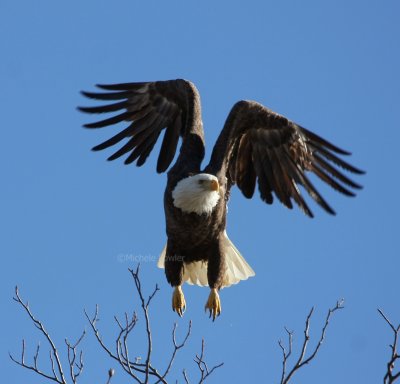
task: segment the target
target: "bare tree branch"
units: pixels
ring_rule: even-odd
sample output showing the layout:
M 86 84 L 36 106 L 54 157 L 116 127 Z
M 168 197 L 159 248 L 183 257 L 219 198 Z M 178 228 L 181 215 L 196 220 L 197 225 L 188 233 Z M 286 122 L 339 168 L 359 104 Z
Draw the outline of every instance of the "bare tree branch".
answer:
M 44 336 L 50 346 L 49 357 L 51 364 L 52 373 L 51 374 L 41 371 L 38 365 L 39 354 L 40 350 L 40 343 L 38 343 L 35 354 L 33 357 L 33 365 L 25 364 L 25 340 L 22 340 L 22 346 L 21 359 L 17 360 L 9 353 L 10 359 L 17 364 L 25 368 L 33 371 L 45 378 L 60 384 L 67 384 L 67 383 L 57 349 L 49 334 L 41 321 L 34 317 L 30 309 L 28 303 L 24 303 L 20 297 L 18 287 L 16 287 L 14 300 L 23 307 L 35 326 Z M 83 338 L 86 332 L 83 333 L 76 343 L 72 345 L 66 340 L 71 378 L 73 383 L 76 384 L 76 381 L 83 369 L 83 355 L 81 350 L 79 357 L 79 362 L 76 362 L 76 348 Z
M 130 319 L 125 312 L 125 321 L 123 322 L 116 317 L 114 317 L 119 329 L 115 344 L 115 353 L 104 343 L 97 327 L 97 322 L 99 318 L 99 309 L 97 305 L 94 315 L 91 319 L 85 310 L 85 314 L 90 324 L 96 338 L 103 350 L 113 359 L 117 361 L 124 371 L 138 383 L 143 384 L 149 382 L 150 378 L 154 378 L 156 384 L 160 383 L 167 384 L 166 379 L 170 372 L 178 351 L 184 347 L 191 333 L 192 321 L 189 322 L 188 329 L 182 343 L 177 343 L 176 336 L 177 325 L 175 322 L 172 332 L 173 351 L 164 372 L 162 374 L 152 365 L 151 358 L 153 349 L 152 334 L 150 322 L 149 309 L 151 303 L 159 289 L 157 285 L 146 300 L 143 293 L 139 275 L 140 270 L 138 265 L 136 271 L 129 269 L 134 282 L 141 306 L 141 312 L 145 319 L 145 326 L 147 337 L 147 343 L 146 358 L 144 363 L 140 363 L 141 357 L 136 357 L 134 361 L 129 357 L 128 337 L 139 319 L 135 311 Z M 209 371 L 208 368 L 202 358 L 204 351 L 204 342 L 203 342 L 201 358 L 196 357 L 196 363 L 199 358 L 198 364 L 202 368 L 201 384 L 218 366 Z M 188 382 L 185 370 L 184 376 Z
M 184 369 L 183 368 L 183 373 L 184 379 L 186 384 L 190 384 L 189 380 L 187 376 L 186 370 Z
M 393 373 L 395 366 L 396 360 L 400 359 L 400 356 L 397 351 L 397 345 L 400 328 L 400 324 L 396 327 L 395 327 L 381 309 L 378 309 L 379 314 L 383 317 L 387 324 L 389 325 L 393 332 L 393 339 L 394 337 L 393 343 L 389 345 L 391 352 L 390 360 L 387 364 L 387 370 L 383 379 L 384 384 L 390 384 L 395 382 L 400 376 L 400 371 Z
M 79 359 L 78 363 L 76 360 L 77 356 L 77 347 L 82 340 L 85 335 L 86 331 L 83 331 L 82 335 L 80 337 L 75 343 L 76 344 L 72 344 L 66 339 L 65 338 L 65 342 L 67 346 L 67 351 L 68 359 L 70 370 L 70 376 L 72 380 L 73 383 L 76 384 L 78 376 L 82 373 L 84 365 L 83 362 L 83 354 L 82 349 L 79 353 Z
M 299 357 L 290 372 L 286 375 L 286 369 L 288 360 L 292 353 L 293 337 L 293 331 L 290 331 L 285 327 L 288 337 L 289 350 L 287 352 L 281 340 L 280 339 L 278 343 L 281 349 L 283 354 L 282 369 L 281 380 L 281 384 L 287 384 L 290 380 L 296 371 L 313 360 L 317 354 L 325 338 L 326 330 L 329 324 L 330 319 L 333 313 L 338 310 L 343 308 L 343 302 L 345 301 L 341 300 L 337 302 L 335 307 L 329 310 L 322 330 L 320 338 L 316 346 L 310 355 L 306 359 L 305 357 L 308 345 L 310 338 L 310 322 L 312 315 L 314 311 L 314 306 L 310 311 L 307 317 L 304 332 L 304 339 Z
M 113 359 L 118 362 L 122 369 L 136 382 L 140 384 L 148 384 L 151 378 L 156 383 L 167 384 L 167 379 L 178 352 L 185 346 L 191 334 L 192 322 L 189 322 L 187 331 L 181 343 L 177 343 L 177 324 L 175 323 L 172 330 L 172 337 L 173 349 L 164 371 L 160 373 L 152 363 L 151 359 L 153 350 L 152 332 L 150 323 L 149 308 L 155 296 L 159 289 L 157 285 L 152 293 L 145 300 L 139 276 L 139 264 L 136 270 L 128 269 L 134 281 L 134 285 L 140 301 L 142 314 L 145 320 L 145 327 L 147 338 L 146 358 L 143 363 L 140 356 L 131 357 L 129 351 L 129 336 L 134 329 L 138 321 L 138 316 L 135 311 L 130 317 L 126 312 L 123 321 L 114 316 L 115 321 L 118 327 L 118 331 L 115 342 L 115 351 L 111 350 L 103 340 L 97 325 L 99 318 L 99 308 L 96 304 L 95 313 L 91 318 L 85 310 L 85 315 L 98 342 L 103 350 Z M 40 371 L 38 362 L 40 351 L 40 344 L 38 344 L 33 359 L 33 364 L 29 365 L 25 361 L 25 340 L 22 340 L 22 350 L 20 360 L 15 359 L 10 353 L 10 358 L 19 365 L 35 372 L 45 378 L 60 384 L 67 384 L 57 349 L 42 323 L 34 317 L 29 308 L 28 303 L 23 303 L 16 288 L 14 300 L 18 302 L 26 311 L 36 328 L 38 328 L 45 337 L 51 348 L 49 355 L 51 367 L 51 373 Z M 84 367 L 82 350 L 77 350 L 85 334 L 85 330 L 75 343 L 71 343 L 68 339 L 64 339 L 67 349 L 67 357 L 69 365 L 69 374 L 73 384 L 77 383 L 78 378 L 81 374 Z M 200 357 L 196 355 L 195 361 L 200 371 L 200 378 L 199 383 L 203 383 L 217 368 L 221 367 L 223 363 L 209 369 L 204 359 L 204 341 L 203 339 Z M 108 372 L 107 384 L 110 384 L 115 372 L 112 367 Z M 189 383 L 188 377 L 184 369 L 183 373 L 185 381 Z
M 139 263 L 135 272 L 131 268 L 129 270 L 134 280 L 135 286 L 140 299 L 143 313 L 145 318 L 148 343 L 147 353 L 145 365 L 145 383 L 148 383 L 150 364 L 151 366 L 150 359 L 152 351 L 152 339 L 150 323 L 148 312 L 148 310 L 150 303 L 159 289 L 157 284 L 152 294 L 148 298 L 146 303 L 142 293 L 141 287 L 141 283 L 139 277 L 140 264 Z
M 278 343 L 281 349 L 283 354 L 282 367 L 281 383 L 282 383 L 285 377 L 286 373 L 286 367 L 287 361 L 290 356 L 292 352 L 293 338 L 293 331 L 289 331 L 286 326 L 284 328 L 288 335 L 288 340 L 289 348 L 288 353 L 286 350 L 281 339 L 280 341 L 279 339 Z
M 177 344 L 176 339 L 176 335 L 177 323 L 175 323 L 173 329 L 172 334 L 172 338 L 174 349 L 174 350 L 169 361 L 169 363 L 162 377 L 163 378 L 165 378 L 168 374 L 171 368 L 177 353 L 179 349 L 183 348 L 185 345 L 191 333 L 192 322 L 190 319 L 189 323 L 188 330 L 185 337 L 182 342 L 183 343 Z M 157 381 L 156 384 L 157 384 L 161 381 Z
M 143 383 L 136 374 L 135 372 L 140 373 L 145 373 L 143 366 L 143 364 L 139 364 L 135 362 L 129 361 L 121 346 L 121 339 L 125 333 L 129 334 L 134 327 L 134 324 L 128 324 L 128 327 L 123 327 L 116 317 L 115 318 L 120 330 L 116 340 L 116 352 L 114 353 L 107 347 L 103 341 L 98 328 L 97 327 L 97 322 L 99 319 L 98 315 L 99 313 L 99 308 L 96 304 L 96 309 L 93 318 L 90 318 L 86 311 L 84 312 L 90 324 L 96 338 L 100 345 L 112 359 L 116 360 L 127 374 L 133 378 L 137 383 Z M 132 323 L 136 323 L 135 313 L 132 319 Z
M 152 365 L 151 358 L 153 350 L 152 333 L 150 324 L 149 307 L 159 289 L 157 285 L 152 293 L 145 300 L 139 276 L 140 264 L 135 270 L 128 269 L 132 276 L 141 306 L 141 311 L 145 319 L 145 326 L 147 338 L 146 360 L 141 364 L 141 357 L 138 356 L 131 360 L 128 346 L 129 336 L 138 322 L 138 317 L 136 311 L 129 317 L 126 311 L 123 322 L 114 316 L 115 321 L 119 329 L 115 343 L 115 353 L 102 340 L 97 324 L 99 317 L 99 308 L 97 304 L 94 315 L 91 319 L 85 310 L 84 312 L 98 342 L 102 348 L 112 359 L 116 360 L 125 372 L 139 384 L 147 384 L 152 377 L 155 384 L 167 384 L 166 378 L 170 373 L 178 351 L 184 347 L 191 334 L 192 321 L 189 322 L 187 331 L 181 343 L 177 343 L 176 334 L 178 325 L 175 323 L 172 330 L 172 336 L 173 350 L 165 369 L 162 374 Z M 313 306 L 305 319 L 304 338 L 298 358 L 291 369 L 287 372 L 288 363 L 293 353 L 293 338 L 294 332 L 285 327 L 288 340 L 287 348 L 280 339 L 278 344 L 282 352 L 282 370 L 280 384 L 287 384 L 298 370 L 315 358 L 324 340 L 330 320 L 334 312 L 343 308 L 343 300 L 339 300 L 328 312 L 317 343 L 311 353 L 306 357 L 310 339 L 310 329 L 311 319 L 314 312 Z M 28 302 L 24 303 L 20 296 L 18 288 L 16 286 L 14 299 L 25 311 L 37 329 L 42 333 L 50 347 L 49 356 L 51 367 L 51 373 L 42 371 L 39 367 L 40 343 L 38 343 L 33 358 L 33 364 L 26 363 L 25 358 L 26 344 L 23 338 L 20 360 L 9 353 L 11 360 L 20 366 L 32 371 L 46 379 L 61 384 L 67 384 L 58 350 L 43 323 L 32 314 Z M 389 345 L 391 353 L 383 380 L 384 384 L 391 384 L 400 378 L 400 370 L 394 372 L 396 363 L 400 358 L 397 346 L 400 330 L 400 323 L 396 328 L 382 310 L 377 310 L 393 332 L 393 343 Z M 65 339 L 69 369 L 69 374 L 73 384 L 77 384 L 78 378 L 84 370 L 83 352 L 77 349 L 86 334 L 85 330 L 74 344 Z M 211 370 L 204 359 L 205 343 L 203 338 L 200 353 L 194 360 L 200 373 L 198 383 L 202 384 L 216 369 L 222 367 L 224 363 L 214 365 Z M 115 372 L 111 367 L 108 372 L 108 378 L 106 384 L 110 384 Z M 190 384 L 189 377 L 185 368 L 182 372 L 185 384 Z
M 201 384 L 217 369 L 223 366 L 224 364 L 225 363 L 221 363 L 212 367 L 213 368 L 209 369 L 207 364 L 204 359 L 204 355 L 205 345 L 204 339 L 202 339 L 201 351 L 200 355 L 196 355 L 195 359 L 194 360 L 197 365 L 200 372 L 199 384 Z M 187 375 L 186 370 L 183 370 L 183 374 L 186 384 L 190 383 Z

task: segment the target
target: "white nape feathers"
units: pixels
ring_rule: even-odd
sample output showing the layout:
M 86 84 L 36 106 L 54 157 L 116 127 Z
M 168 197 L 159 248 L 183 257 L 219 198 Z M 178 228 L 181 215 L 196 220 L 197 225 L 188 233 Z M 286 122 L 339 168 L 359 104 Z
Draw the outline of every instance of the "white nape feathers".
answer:
M 214 175 L 202 173 L 192 176 L 190 176 L 178 182 L 172 193 L 173 201 L 175 207 L 179 208 L 186 213 L 195 213 L 199 215 L 204 214 L 211 214 L 212 210 L 217 204 L 220 197 L 219 192 L 219 186 L 218 179 Z

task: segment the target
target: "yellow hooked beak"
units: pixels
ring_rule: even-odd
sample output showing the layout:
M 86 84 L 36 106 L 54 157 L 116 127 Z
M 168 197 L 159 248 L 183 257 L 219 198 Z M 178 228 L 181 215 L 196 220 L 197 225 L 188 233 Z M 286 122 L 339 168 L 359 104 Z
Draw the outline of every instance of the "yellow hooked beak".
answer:
M 219 184 L 217 180 L 211 180 L 210 183 L 210 189 L 213 191 L 217 191 L 218 193 L 219 189 Z

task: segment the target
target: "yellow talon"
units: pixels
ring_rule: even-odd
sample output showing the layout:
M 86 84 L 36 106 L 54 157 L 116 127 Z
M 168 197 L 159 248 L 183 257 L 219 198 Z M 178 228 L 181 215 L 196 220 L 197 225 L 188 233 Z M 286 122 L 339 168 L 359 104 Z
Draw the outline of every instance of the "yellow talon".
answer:
M 181 286 L 176 286 L 174 290 L 173 296 L 172 299 L 172 307 L 173 311 L 177 312 L 177 314 L 181 317 L 182 317 L 186 309 L 186 304 L 183 292 L 181 288 Z
M 214 322 L 214 320 L 221 314 L 221 303 L 219 297 L 219 295 L 217 289 L 213 288 L 212 288 L 206 304 L 205 307 L 205 311 L 209 310 L 209 315 L 210 319 L 212 317 Z

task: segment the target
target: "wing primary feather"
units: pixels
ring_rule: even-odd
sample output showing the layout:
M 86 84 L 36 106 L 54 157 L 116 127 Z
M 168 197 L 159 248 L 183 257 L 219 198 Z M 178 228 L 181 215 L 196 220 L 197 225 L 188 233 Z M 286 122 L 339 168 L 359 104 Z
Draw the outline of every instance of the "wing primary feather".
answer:
M 157 172 L 160 173 L 164 172 L 168 168 L 172 161 L 174 157 L 178 143 L 182 124 L 181 120 L 182 116 L 180 112 L 176 117 L 172 125 L 168 126 L 165 133 L 159 155 L 157 163 Z
M 308 217 L 312 218 L 314 217 L 313 213 L 308 206 L 305 200 L 304 200 L 298 187 L 294 180 L 293 179 L 291 180 L 293 188 L 292 196 L 295 201 L 300 208 Z
M 116 152 L 107 159 L 111 161 L 116 159 L 120 157 L 133 149 L 138 146 L 150 136 L 153 130 L 145 130 L 136 134 L 122 147 Z M 125 164 L 128 164 L 135 160 L 129 161 L 128 162 L 128 158 L 125 162 Z
M 91 92 L 81 91 L 81 94 L 91 99 L 102 100 L 114 100 L 127 99 L 131 96 L 131 92 L 127 91 L 119 92 L 113 92 L 103 93 Z
M 350 179 L 348 178 L 328 163 L 321 157 L 317 154 L 319 153 L 315 153 L 314 152 L 313 157 L 318 165 L 322 168 L 324 169 L 333 176 L 344 183 L 356 189 L 362 189 L 362 186 L 356 183 Z
M 337 165 L 350 172 L 357 174 L 364 174 L 365 172 L 353 166 L 339 158 L 335 155 L 324 148 L 322 147 L 316 146 L 312 144 L 311 147 L 327 159 L 331 161 Z
M 139 167 L 143 165 L 151 152 L 161 132 L 161 130 L 154 132 L 150 138 L 148 140 L 141 150 L 141 152 L 136 164 Z
M 125 138 L 132 135 L 132 130 L 133 122 L 130 126 L 125 129 L 109 139 L 98 145 L 92 148 L 93 151 L 97 151 L 105 149 L 116 144 Z
M 137 141 L 137 136 L 141 135 L 140 134 L 133 137 L 123 146 L 117 151 L 115 153 L 108 157 L 107 161 L 112 161 L 120 157 L 130 151 L 135 147 L 135 138 Z
M 139 119 L 135 119 L 134 123 L 132 125 L 132 135 L 136 135 L 146 130 L 151 128 L 155 122 L 159 119 L 159 115 L 156 113 L 152 113 L 150 112 L 143 117 Z
M 260 194 L 261 199 L 268 204 L 272 204 L 273 202 L 272 188 L 271 184 L 272 182 L 270 168 L 264 166 L 265 160 L 262 159 L 262 154 L 259 149 L 257 145 L 253 145 L 253 152 L 254 154 L 253 158 L 255 169 L 258 179 L 258 183 Z
M 306 138 L 312 142 L 316 143 L 317 145 L 321 145 L 337 153 L 344 155 L 351 155 L 351 153 L 340 148 L 334 145 L 328 141 L 324 139 L 318 135 L 300 126 L 298 126 L 303 133 L 306 137 Z
M 153 108 L 151 104 L 140 103 L 142 104 L 137 104 L 133 105 L 135 106 L 129 107 L 129 111 L 133 112 L 132 113 L 131 120 L 137 120 L 137 121 L 144 118 L 148 115 L 153 111 Z
M 283 162 L 282 158 L 283 156 L 281 150 L 274 147 L 269 150 L 271 162 L 272 162 L 272 167 L 276 183 L 279 185 L 280 200 L 287 208 L 291 209 L 293 208 L 292 204 L 290 200 L 290 195 L 289 191 L 291 188 L 292 183 L 288 176 L 287 171 L 283 167 Z
M 88 107 L 78 107 L 78 111 L 79 110 L 86 113 L 104 113 L 117 111 L 121 109 L 126 108 L 130 105 L 129 104 L 126 100 L 122 102 L 116 103 L 102 106 Z
M 92 148 L 92 150 L 96 151 L 104 149 L 116 144 L 124 138 L 129 136 L 136 135 L 150 127 L 157 118 L 157 114 L 149 115 L 147 110 L 143 112 L 144 116 L 140 119 L 136 120 L 125 129 L 119 133 L 108 140 Z M 133 114 L 132 117 L 139 115 L 137 114 Z M 118 157 L 127 152 L 125 152 L 116 157 Z M 109 160 L 113 160 L 113 158 Z
M 264 131 L 258 130 L 258 141 L 263 144 L 263 149 L 259 148 L 258 154 L 262 160 L 262 165 L 271 186 L 279 200 L 288 208 L 291 209 L 292 205 L 290 201 L 290 198 L 285 190 L 284 184 L 285 176 L 281 169 L 275 148 L 275 145 L 280 146 L 281 144 L 280 135 L 275 130 L 266 132 Z
M 251 198 L 254 194 L 256 183 L 256 174 L 252 158 L 252 152 L 253 152 L 249 135 L 243 135 L 240 141 L 237 156 L 235 167 L 235 179 L 244 196 L 247 198 Z
M 312 198 L 324 209 L 329 213 L 333 215 L 337 214 L 335 212 L 324 199 L 315 188 L 311 182 L 301 169 L 300 171 L 300 168 L 298 173 L 297 171 L 297 175 L 299 176 L 299 181 L 307 191 Z M 294 164 L 297 168 L 298 166 Z
M 98 122 L 87 124 L 84 125 L 84 127 L 89 128 L 100 128 L 111 125 L 121 122 L 125 120 L 129 120 L 132 114 L 132 112 L 127 111 L 129 112 L 124 112 L 120 114 L 104 120 L 102 120 Z
M 126 91 L 137 91 L 142 90 L 143 93 L 147 91 L 147 86 L 152 83 L 147 82 L 138 82 L 134 83 L 129 83 L 109 84 L 96 84 L 97 87 L 101 89 L 108 90 L 112 90 L 119 91 L 117 90 Z
M 293 162 L 289 155 L 289 151 L 285 147 L 285 156 L 282 157 L 285 167 L 289 175 L 293 187 L 292 192 L 292 196 L 298 205 L 305 214 L 311 218 L 314 217 L 313 213 L 304 199 L 296 183 L 302 184 L 301 181 L 301 177 L 298 176 L 300 171 L 298 167 Z
M 166 116 L 158 115 L 151 127 L 147 130 L 141 132 L 135 136 L 135 140 L 133 142 L 134 146 L 136 147 L 132 154 L 125 160 L 125 164 L 129 164 L 136 160 L 147 147 L 147 145 L 142 143 L 150 142 L 154 136 L 156 141 L 157 139 L 163 127 L 164 127 L 168 120 Z M 153 147 L 152 145 L 150 152 Z
M 347 196 L 353 197 L 356 195 L 355 194 L 341 185 L 328 175 L 321 170 L 317 165 L 313 164 L 311 164 L 310 170 L 316 174 L 320 179 L 329 185 L 334 189 L 343 194 Z
M 124 163 L 129 164 L 133 162 L 140 157 L 153 142 L 153 145 L 154 145 L 153 140 L 157 140 L 158 136 L 161 132 L 158 130 L 153 130 L 150 132 L 143 132 L 148 134 L 144 135 L 142 135 L 136 146 L 132 152 L 127 158 Z M 152 145 L 150 149 L 151 150 L 153 146 Z M 147 155 L 150 153 L 149 151 Z M 140 166 L 139 164 L 136 165 Z

